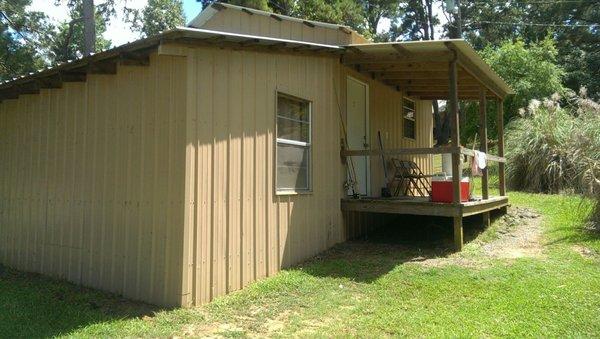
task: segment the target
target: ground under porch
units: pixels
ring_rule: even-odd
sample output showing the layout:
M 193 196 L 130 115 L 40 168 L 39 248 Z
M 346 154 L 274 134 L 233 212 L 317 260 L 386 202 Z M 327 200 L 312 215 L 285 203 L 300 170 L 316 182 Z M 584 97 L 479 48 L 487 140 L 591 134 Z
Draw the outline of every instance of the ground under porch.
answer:
M 358 199 L 348 198 L 341 200 L 341 209 L 347 217 L 346 224 L 353 224 L 359 228 L 367 231 L 370 226 L 364 224 L 370 224 L 374 221 L 361 218 L 361 215 L 371 215 L 374 213 L 378 213 L 402 215 L 415 215 L 439 217 L 448 217 L 453 219 L 454 231 L 454 241 L 456 248 L 460 250 L 464 244 L 463 218 L 476 215 L 482 215 L 483 227 L 488 227 L 490 220 L 490 212 L 495 210 L 504 209 L 508 206 L 508 196 L 499 196 L 475 201 L 462 202 L 458 204 L 452 203 L 445 203 L 431 202 L 428 197 L 400 197 L 392 198 L 370 197 L 362 197 Z M 353 212 L 354 217 L 350 217 Z

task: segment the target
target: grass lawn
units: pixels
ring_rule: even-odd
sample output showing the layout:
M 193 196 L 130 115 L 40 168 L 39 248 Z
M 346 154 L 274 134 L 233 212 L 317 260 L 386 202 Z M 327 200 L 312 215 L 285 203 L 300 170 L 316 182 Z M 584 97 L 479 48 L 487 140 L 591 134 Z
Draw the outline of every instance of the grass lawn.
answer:
M 254 335 L 287 336 L 361 336 L 365 337 L 397 335 L 416 336 L 505 336 L 600 337 L 600 234 L 586 231 L 584 222 L 589 205 L 577 197 L 510 193 L 511 202 L 514 206 L 531 208 L 541 214 L 539 253 L 533 256 L 499 257 L 486 255 L 488 246 L 499 239 L 509 238 L 520 224 L 506 226 L 505 219 L 498 220 L 488 229 L 478 234 L 459 255 L 446 251 L 446 241 L 416 242 L 380 241 L 374 238 L 367 241 L 346 243 L 306 263 L 196 309 L 159 310 L 60 282 L 7 270 L 0 277 L 0 336 L 12 337 L 35 336 L 127 336 L 212 335 L 235 336 Z

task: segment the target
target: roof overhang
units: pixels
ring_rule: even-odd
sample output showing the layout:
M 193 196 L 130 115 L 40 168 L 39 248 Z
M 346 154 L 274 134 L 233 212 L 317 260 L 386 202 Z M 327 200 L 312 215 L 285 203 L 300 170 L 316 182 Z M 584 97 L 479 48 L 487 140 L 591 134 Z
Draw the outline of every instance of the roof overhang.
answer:
M 145 66 L 149 64 L 149 54 L 157 50 L 159 45 L 174 43 L 192 46 L 209 46 L 225 48 L 302 54 L 327 54 L 340 55 L 345 49 L 339 46 L 329 45 L 299 41 L 239 34 L 208 30 L 180 27 L 162 33 L 158 35 L 130 43 L 76 60 L 70 61 L 48 68 L 0 83 L 0 101 L 8 99 L 16 99 L 21 94 L 38 94 L 40 89 L 49 88 L 60 88 L 64 82 L 85 82 L 88 74 L 116 74 L 116 64 Z
M 149 38 L 140 40 L 73 61 L 71 61 L 24 76 L 0 83 L 0 100 L 13 99 L 23 94 L 34 94 L 45 88 L 60 88 L 64 82 L 78 82 L 85 81 L 88 74 L 106 73 L 115 74 L 117 64 L 145 66 L 149 64 L 149 54 L 156 50 L 158 46 L 173 43 L 194 46 L 202 46 L 299 54 L 320 54 L 342 56 L 342 63 L 355 68 L 359 71 L 399 90 L 405 91 L 410 96 L 425 99 L 449 99 L 449 61 L 456 60 L 459 66 L 458 73 L 458 92 L 460 99 L 478 99 L 483 87 L 488 96 L 502 98 L 509 94 L 514 94 L 512 90 L 464 40 L 403 42 L 397 43 L 379 43 L 339 46 L 208 30 L 180 27 Z
M 343 46 L 348 50 L 342 58 L 342 63 L 386 84 L 404 92 L 410 96 L 422 99 L 441 100 L 449 99 L 450 78 L 449 69 L 450 62 L 456 60 L 458 67 L 458 93 L 459 99 L 478 99 L 484 89 L 487 97 L 503 98 L 514 93 L 510 86 L 494 72 L 491 68 L 467 42 L 461 39 L 456 40 L 445 40 L 363 44 Z

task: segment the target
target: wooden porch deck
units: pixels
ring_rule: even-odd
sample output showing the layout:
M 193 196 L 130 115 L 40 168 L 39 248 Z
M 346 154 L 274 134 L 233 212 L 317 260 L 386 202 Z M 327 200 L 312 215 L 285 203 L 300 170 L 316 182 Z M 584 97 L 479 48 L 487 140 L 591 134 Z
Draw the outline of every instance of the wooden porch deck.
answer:
M 379 213 L 404 214 L 449 217 L 465 217 L 484 213 L 508 206 L 508 196 L 499 196 L 477 201 L 471 201 L 458 204 L 450 203 L 443 203 L 431 202 L 428 197 L 421 198 L 417 197 L 395 198 L 373 198 L 369 197 L 357 199 L 347 198 L 341 200 L 341 207 L 342 211 L 366 212 Z
M 473 201 L 458 203 L 438 203 L 429 201 L 429 197 L 419 198 L 412 197 L 400 198 L 365 198 L 355 199 L 347 198 L 341 199 L 341 209 L 345 212 L 363 212 L 419 215 L 448 217 L 453 219 L 454 237 L 455 246 L 458 251 L 462 250 L 464 242 L 463 231 L 463 217 L 481 214 L 484 227 L 490 226 L 490 211 L 500 209 L 508 206 L 508 197 L 504 195 L 503 196 L 491 197 L 477 201 Z

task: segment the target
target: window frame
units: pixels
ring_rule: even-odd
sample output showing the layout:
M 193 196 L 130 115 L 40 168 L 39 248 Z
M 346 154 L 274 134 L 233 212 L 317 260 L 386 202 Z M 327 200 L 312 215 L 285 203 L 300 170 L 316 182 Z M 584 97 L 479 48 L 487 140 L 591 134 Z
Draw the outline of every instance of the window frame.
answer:
M 403 138 L 413 141 L 416 141 L 417 137 L 417 112 L 416 101 L 407 97 L 402 96 L 402 101 L 402 134 Z M 413 122 L 414 126 L 414 136 L 413 138 L 406 136 L 405 131 L 406 126 L 405 124 L 405 120 L 409 120 Z M 414 108 L 413 109 L 413 118 L 407 118 L 405 115 L 406 108 L 405 101 L 409 101 L 412 102 Z
M 313 191 L 313 173 L 312 169 L 313 151 L 313 115 L 313 104 L 312 100 L 306 99 L 299 96 L 293 95 L 280 91 L 275 91 L 275 121 L 274 160 L 274 188 L 276 195 L 290 195 L 311 194 Z M 287 145 L 303 147 L 308 150 L 307 169 L 307 188 L 282 188 L 278 187 L 278 145 Z M 279 118 L 302 123 L 306 123 L 308 126 L 308 142 L 287 139 L 278 137 L 279 131 L 279 124 L 278 122 Z M 279 115 L 279 100 L 280 96 L 286 98 L 308 104 L 308 121 L 303 121 Z

